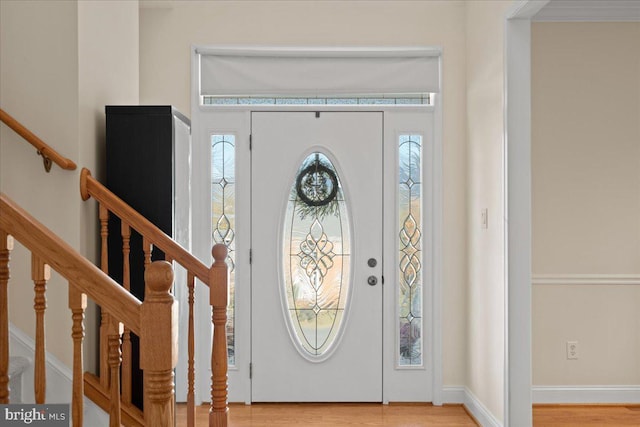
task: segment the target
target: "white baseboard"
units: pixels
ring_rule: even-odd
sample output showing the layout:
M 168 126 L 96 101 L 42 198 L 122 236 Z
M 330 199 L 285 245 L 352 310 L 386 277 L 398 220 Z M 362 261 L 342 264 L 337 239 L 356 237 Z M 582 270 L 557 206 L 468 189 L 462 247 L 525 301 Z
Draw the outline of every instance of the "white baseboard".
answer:
M 595 404 L 599 403 L 622 404 L 636 404 L 640 403 L 640 385 L 624 385 L 620 386 L 532 386 L 533 398 L 533 404 Z
M 465 387 L 465 400 L 464 404 L 468 411 L 472 414 L 482 427 L 502 427 L 502 422 L 499 421 L 486 407 L 470 390 Z
M 444 404 L 464 404 L 465 400 L 466 392 L 466 388 L 463 386 L 444 386 L 442 390 L 442 400 Z
M 72 370 L 50 353 L 46 353 L 46 394 L 45 399 L 47 403 L 70 403 L 72 394 Z M 10 339 L 10 356 L 21 356 L 33 360 L 35 352 L 35 343 L 33 339 L 10 323 L 9 327 Z M 90 400 L 85 397 L 84 402 L 84 425 L 97 427 L 109 425 L 108 414 Z M 27 403 L 35 402 L 34 385 L 34 372 L 33 363 L 23 372 L 22 402 Z
M 442 394 L 444 404 L 463 404 L 476 420 L 483 427 L 502 427 L 503 425 L 486 407 L 466 386 L 454 386 L 452 387 L 443 387 Z
M 533 386 L 533 404 L 640 404 L 640 385 L 623 385 L 621 386 Z M 442 389 L 442 398 L 444 404 L 463 404 L 467 409 L 483 427 L 502 427 L 502 424 L 466 386 L 449 386 Z

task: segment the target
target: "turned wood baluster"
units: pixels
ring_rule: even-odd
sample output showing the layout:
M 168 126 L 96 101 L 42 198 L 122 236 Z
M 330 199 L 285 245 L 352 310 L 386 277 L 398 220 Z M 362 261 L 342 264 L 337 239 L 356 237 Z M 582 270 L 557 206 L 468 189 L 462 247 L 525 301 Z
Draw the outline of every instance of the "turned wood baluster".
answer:
M 209 427 L 226 427 L 228 415 L 227 396 L 227 364 L 228 360 L 227 351 L 226 325 L 227 315 L 228 287 L 228 269 L 225 260 L 227 256 L 227 247 L 222 244 L 218 244 L 213 247 L 212 253 L 214 261 L 209 273 L 210 301 L 212 308 L 212 319 L 214 330 L 212 345 L 212 358 L 211 362 L 212 374 L 211 397 L 211 407 L 209 415 Z
M 108 388 L 109 384 L 108 345 L 108 337 L 110 325 L 110 320 L 109 315 L 106 310 L 101 308 L 100 343 L 100 382 L 103 387 Z M 101 269 L 105 274 L 109 275 L 108 260 L 108 224 L 109 212 L 106 207 L 100 204 L 99 207 L 100 232 L 101 240 Z
M 104 205 L 100 204 L 99 207 L 100 232 L 101 240 L 101 270 L 106 274 L 108 274 L 108 227 L 109 211 Z
M 173 261 L 174 261 L 169 255 L 165 254 L 165 261 L 169 263 L 173 270 Z M 173 296 L 175 293 L 174 289 L 175 283 L 175 281 L 173 281 L 173 283 L 169 291 Z M 172 399 L 172 405 L 175 409 L 175 403 L 176 405 L 175 398 L 175 394 L 174 392 Z
M 188 272 L 187 276 L 188 296 L 188 307 L 189 311 L 188 316 L 188 380 L 187 403 L 187 427 L 195 427 L 195 371 L 194 360 L 195 356 L 194 319 L 194 286 L 195 282 L 193 273 Z
M 146 425 L 156 427 L 172 427 L 174 423 L 174 375 L 173 370 L 177 364 L 178 350 L 177 340 L 178 326 L 178 304 L 169 291 L 173 282 L 173 271 L 171 265 L 165 261 L 156 261 L 148 266 L 144 273 L 147 292 L 141 308 L 141 323 L 140 346 L 141 355 L 140 364 L 144 374 L 145 395 L 144 414 Z M 161 328 L 157 325 L 166 325 Z
M 0 231 L 0 404 L 8 404 L 10 395 L 8 371 L 9 369 L 9 336 L 8 303 L 8 283 L 10 276 L 9 264 L 10 256 L 10 252 L 13 248 L 13 238 L 5 232 Z
M 125 403 L 130 403 L 132 394 L 132 354 L 131 337 L 130 329 L 125 326 L 124 328 L 122 348 L 122 398 Z M 130 244 L 131 230 L 130 226 L 123 221 L 121 224 L 121 232 L 123 244 L 123 285 L 126 290 L 130 292 Z
M 144 255 L 144 264 L 145 270 L 151 262 L 151 256 L 153 247 L 151 241 L 147 239 L 147 238 L 143 236 L 142 238 L 142 242 Z
M 116 322 L 112 320 L 108 337 L 108 346 L 109 350 L 108 357 L 108 362 L 110 370 L 110 419 L 109 423 L 110 427 L 121 427 L 121 406 L 120 383 L 120 368 L 122 360 L 121 355 L 121 336 L 123 332 L 123 328 L 122 323 Z
M 83 340 L 85 335 L 84 324 L 85 310 L 87 306 L 87 299 L 86 295 L 79 291 L 69 282 L 69 307 L 72 313 L 73 365 L 72 392 L 72 408 L 71 412 L 73 424 L 73 427 L 79 427 L 83 426 L 83 411 L 84 389 L 84 382 L 83 377 L 84 373 L 83 358 Z
M 151 259 L 152 251 L 153 247 L 151 242 L 144 236 L 142 236 L 142 244 L 144 256 L 144 268 L 146 272 L 147 267 L 151 264 Z M 145 297 L 146 299 L 146 294 L 148 287 L 148 286 L 145 279 Z
M 34 283 L 35 296 L 34 301 L 34 307 L 36 315 L 35 357 L 34 376 L 35 400 L 37 404 L 45 404 L 46 388 L 45 349 L 45 331 L 44 316 L 46 308 L 46 298 L 45 294 L 46 288 L 46 283 L 50 278 L 50 268 L 40 257 L 32 252 L 32 279 Z

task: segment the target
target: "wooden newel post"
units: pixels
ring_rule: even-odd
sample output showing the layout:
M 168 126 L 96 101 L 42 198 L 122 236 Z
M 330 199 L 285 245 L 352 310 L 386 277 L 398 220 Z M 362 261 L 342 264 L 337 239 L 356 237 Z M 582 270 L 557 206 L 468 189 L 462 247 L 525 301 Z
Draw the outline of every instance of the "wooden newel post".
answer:
M 174 375 L 173 371 L 177 363 L 178 353 L 178 305 L 169 291 L 172 285 L 174 276 L 171 264 L 165 261 L 156 261 L 149 265 L 145 271 L 146 294 L 141 309 L 140 365 L 144 372 L 144 416 L 146 425 L 156 427 L 174 427 Z
M 227 395 L 227 365 L 228 361 L 226 332 L 228 289 L 228 269 L 225 261 L 227 256 L 227 247 L 222 244 L 218 244 L 213 247 L 212 253 L 214 261 L 209 273 L 210 297 L 210 303 L 212 307 L 212 319 L 214 330 L 212 348 L 212 366 L 211 407 L 209 417 L 209 427 L 226 427 L 228 414 Z

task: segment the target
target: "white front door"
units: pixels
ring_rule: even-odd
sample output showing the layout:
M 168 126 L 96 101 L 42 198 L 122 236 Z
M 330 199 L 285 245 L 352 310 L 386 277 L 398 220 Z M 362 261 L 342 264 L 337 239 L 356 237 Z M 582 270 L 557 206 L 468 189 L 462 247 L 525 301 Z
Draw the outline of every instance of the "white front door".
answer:
M 251 120 L 252 144 L 251 236 L 252 258 L 251 271 L 252 401 L 318 401 L 382 401 L 382 323 L 383 319 L 382 254 L 382 191 L 383 113 L 377 112 L 253 112 Z

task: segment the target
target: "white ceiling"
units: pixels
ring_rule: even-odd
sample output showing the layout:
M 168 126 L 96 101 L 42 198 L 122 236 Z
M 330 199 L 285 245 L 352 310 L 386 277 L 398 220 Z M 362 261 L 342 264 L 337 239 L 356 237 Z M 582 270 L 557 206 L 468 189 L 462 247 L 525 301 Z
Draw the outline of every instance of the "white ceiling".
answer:
M 547 4 L 533 17 L 533 21 L 613 21 L 626 22 L 640 21 L 640 0 L 552 0 Z

